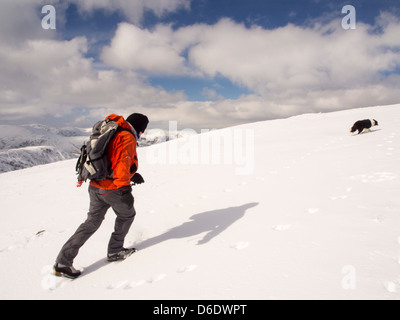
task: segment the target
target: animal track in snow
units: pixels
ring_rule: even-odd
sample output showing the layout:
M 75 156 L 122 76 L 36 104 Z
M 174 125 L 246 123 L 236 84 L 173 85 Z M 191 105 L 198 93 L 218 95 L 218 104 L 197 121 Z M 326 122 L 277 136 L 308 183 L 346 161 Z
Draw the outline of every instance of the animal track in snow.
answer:
M 125 281 L 121 281 L 115 284 L 109 284 L 107 288 L 107 289 L 112 290 L 117 289 L 121 289 L 125 287 L 129 284 L 129 281 L 127 280 L 123 280 Z
M 352 191 L 352 187 L 347 187 L 345 190 L 346 194 L 345 194 L 338 196 L 331 196 L 330 199 L 333 200 L 344 200 L 348 198 L 348 196 L 347 194 L 349 193 Z M 352 179 L 355 177 L 349 177 Z
M 196 269 L 198 267 L 195 265 L 186 265 L 188 266 L 184 266 L 178 269 L 177 272 L 179 273 L 183 273 L 190 272 Z
M 148 284 L 152 284 L 160 281 L 166 278 L 167 276 L 166 274 L 162 273 L 154 275 L 153 276 L 146 280 L 144 279 L 131 281 L 127 280 L 123 280 L 115 283 L 110 283 L 107 287 L 107 289 L 112 290 L 122 290 L 120 289 L 128 290 Z M 185 273 L 193 271 L 197 268 L 197 265 L 191 264 L 193 265 L 186 265 L 181 267 L 176 270 L 177 273 Z
M 166 274 L 160 273 L 162 274 L 158 274 L 153 276 L 149 279 L 146 281 L 149 283 L 153 283 L 163 280 L 166 276 Z
M 388 281 L 384 283 L 384 286 L 389 293 L 396 293 L 398 291 L 398 287 L 399 287 L 396 283 L 391 281 Z
M 127 290 L 128 289 L 133 289 L 133 288 L 141 286 L 145 284 L 146 282 L 146 280 L 142 279 L 143 280 L 134 281 L 127 283 L 127 285 L 123 288 Z
M 47 234 L 47 230 L 40 230 L 42 231 L 38 231 L 35 235 L 29 236 L 21 236 L 20 239 L 12 244 L 0 249 L 0 253 L 7 252 L 12 252 L 29 247 L 35 240 L 41 237 L 42 237 Z
M 310 214 L 314 214 L 319 212 L 321 210 L 318 208 L 310 208 L 306 211 Z
M 273 230 L 278 231 L 285 231 L 291 228 L 291 225 L 289 224 L 287 225 L 278 225 L 273 227 Z
M 145 284 L 152 284 L 156 282 L 160 281 L 166 277 L 166 274 L 157 274 L 151 277 L 150 279 L 146 280 L 143 279 L 134 281 L 124 280 L 114 283 L 109 284 L 106 289 L 112 290 L 116 290 L 123 289 L 127 290 L 144 285 Z
M 354 180 L 359 180 L 364 183 L 375 182 L 380 182 L 391 181 L 397 179 L 398 177 L 397 175 L 391 172 L 373 172 L 375 173 L 357 175 L 349 177 Z
M 348 198 L 348 196 L 346 195 L 343 195 L 339 196 L 333 196 L 329 198 L 332 200 L 340 200 L 338 199 L 344 200 Z
M 241 250 L 246 248 L 250 245 L 249 244 L 248 242 L 237 242 L 239 243 L 235 243 L 231 245 L 230 246 L 230 247 L 237 250 Z
M 397 240 L 399 245 L 400 245 L 400 235 Z M 398 263 L 400 264 L 400 256 L 398 259 Z

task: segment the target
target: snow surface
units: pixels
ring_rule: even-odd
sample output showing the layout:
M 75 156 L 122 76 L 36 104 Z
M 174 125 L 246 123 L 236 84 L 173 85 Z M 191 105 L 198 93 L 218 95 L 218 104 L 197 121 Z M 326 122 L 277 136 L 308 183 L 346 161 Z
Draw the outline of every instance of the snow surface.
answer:
M 124 262 L 111 264 L 105 262 L 106 249 L 116 215 L 110 209 L 102 226 L 81 250 L 73 265 L 83 270 L 83 275 L 75 281 L 57 278 L 51 275 L 51 268 L 61 247 L 86 217 L 88 198 L 86 187 L 75 188 L 74 160 L 0 174 L 1 195 L 0 256 L 0 299 L 400 299 L 400 105 L 350 110 L 325 114 L 308 114 L 287 119 L 255 123 L 172 141 L 139 149 L 140 171 L 147 183 L 133 188 L 137 217 L 126 240 L 125 246 L 135 246 L 140 250 Z M 348 131 L 355 120 L 374 117 L 381 124 L 368 133 L 352 136 Z M 215 135 L 225 138 L 219 160 L 208 143 Z M 234 137 L 232 146 L 228 136 Z

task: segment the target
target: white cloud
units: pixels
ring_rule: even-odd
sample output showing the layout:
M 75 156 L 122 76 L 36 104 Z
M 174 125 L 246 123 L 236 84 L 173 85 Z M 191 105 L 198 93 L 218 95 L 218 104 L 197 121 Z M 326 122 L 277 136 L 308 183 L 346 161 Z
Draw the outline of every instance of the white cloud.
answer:
M 144 30 L 131 24 L 125 23 L 121 23 L 109 47 L 105 47 L 102 54 L 102 59 L 110 66 L 122 69 L 130 69 L 146 71 L 165 74 L 180 74 L 185 73 L 185 59 L 180 55 L 179 46 L 173 42 L 173 32 L 169 26 L 158 26 L 154 32 L 144 29 Z
M 269 31 L 255 25 L 250 28 L 225 18 L 213 25 L 197 24 L 176 29 L 169 25 L 158 25 L 149 30 L 137 26 L 145 10 L 151 10 L 158 16 L 189 6 L 190 2 L 181 0 L 127 1 L 98 0 L 94 1 L 28 0 L 15 1 L 3 0 L 0 15 L 0 113 L 2 121 L 11 119 L 54 116 L 59 117 L 73 113 L 76 108 L 87 109 L 84 115 L 98 118 L 112 112 L 126 114 L 133 110 L 148 113 L 152 121 L 178 120 L 181 126 L 196 128 L 219 127 L 263 119 L 284 117 L 306 112 L 331 111 L 354 107 L 395 103 L 400 101 L 400 93 L 398 89 L 400 60 L 400 19 L 388 13 L 381 13 L 374 26 L 358 23 L 356 30 L 342 30 L 340 19 L 316 23 L 312 26 L 304 27 L 290 25 Z M 40 4 L 65 5 L 76 1 L 82 12 L 89 13 L 98 8 L 123 12 L 135 24 L 121 23 L 109 45 L 103 48 L 101 57 L 105 66 L 100 69 L 94 61 L 86 56 L 91 44 L 83 37 L 65 41 L 57 40 L 57 32 L 44 32 L 41 26 Z M 187 101 L 187 97 L 181 92 L 170 93 L 158 87 L 154 87 L 146 80 L 154 74 L 211 78 L 221 76 L 253 93 L 236 99 L 222 99 L 213 88 L 199 92 L 214 101 L 199 102 Z M 62 12 L 57 12 L 57 17 L 62 17 Z
M 71 41 L 39 40 L 31 40 L 20 46 L 18 48 L 6 46 L 0 47 L 0 81 L 1 85 L 0 90 L 5 90 L 10 93 L 8 102 L 10 105 L 23 103 L 37 105 L 50 105 L 60 99 L 67 98 L 64 94 L 68 89 L 68 83 L 77 76 L 90 71 L 90 60 L 82 58 L 82 54 L 86 51 L 87 47 L 85 38 L 77 38 Z M 46 110 L 37 110 L 38 113 L 42 113 Z
M 68 1 L 76 3 L 82 12 L 87 12 L 91 13 L 93 10 L 100 9 L 111 11 L 109 12 L 117 11 L 124 15 L 131 22 L 137 25 L 141 23 L 143 16 L 146 11 L 152 11 L 158 18 L 168 13 L 174 12 L 180 9 L 190 9 L 191 0 L 115 0 L 87 0 L 83 1 L 79 0 L 70 0 Z
M 28 119 L 55 116 L 59 117 L 70 114 L 75 108 L 84 107 L 90 110 L 97 109 L 103 111 L 102 118 L 107 113 L 129 113 L 135 108 L 153 107 L 158 104 L 166 104 L 182 100 L 186 98 L 181 92 L 171 94 L 147 84 L 145 78 L 132 71 L 97 70 L 93 69 L 93 60 L 85 57 L 88 45 L 86 38 L 76 38 L 70 41 L 42 40 L 32 40 L 17 48 L 4 46 L 0 47 L 0 113 L 10 119 Z
M 194 25 L 173 31 L 171 26 L 159 25 L 152 30 L 142 29 L 126 23 L 120 25 L 110 46 L 104 49 L 102 57 L 108 65 L 122 69 L 143 70 L 157 74 L 200 74 L 212 77 L 221 75 L 236 83 L 244 86 L 258 94 L 265 95 L 275 91 L 305 89 L 323 89 L 351 87 L 376 81 L 377 75 L 395 70 L 400 64 L 400 41 L 398 36 L 400 29 L 399 19 L 387 14 L 382 14 L 375 27 L 359 23 L 356 30 L 347 31 L 342 29 L 339 19 L 326 24 L 307 28 L 289 24 L 284 27 L 272 30 L 266 30 L 259 27 L 248 28 L 229 19 L 224 19 L 213 25 Z M 377 34 L 372 31 L 377 27 L 383 30 Z
M 190 49 L 189 58 L 192 65 L 210 76 L 220 74 L 235 82 L 243 85 L 261 95 L 267 95 L 273 92 L 301 89 L 326 89 L 338 87 L 344 88 L 376 81 L 376 77 L 379 73 L 390 71 L 400 64 L 399 48 L 400 40 L 393 37 L 399 32 L 400 24 L 398 20 L 394 20 L 383 28 L 383 34 L 371 34 L 369 26 L 359 23 L 355 31 L 344 31 L 336 20 L 320 28 L 307 28 L 291 25 L 273 30 L 265 30 L 259 27 L 249 29 L 244 26 L 225 19 L 214 26 L 210 27 L 208 32 L 202 37 L 202 41 Z
M 306 27 L 291 25 L 271 30 L 256 26 L 248 28 L 229 19 L 223 19 L 214 25 L 199 24 L 173 30 L 171 26 L 159 25 L 151 30 L 143 29 L 127 24 L 121 24 L 110 46 L 104 49 L 103 54 L 104 61 L 114 67 L 131 70 L 143 70 L 156 74 L 176 74 L 208 77 L 223 76 L 239 86 L 243 86 L 254 93 L 234 100 L 207 102 L 183 102 L 177 105 L 176 117 L 191 122 L 187 114 L 199 120 L 215 118 L 225 123 L 259 119 L 282 117 L 304 112 L 327 111 L 378 104 L 389 104 L 399 102 L 400 96 L 396 83 L 399 75 L 387 76 L 400 67 L 400 19 L 388 13 L 382 13 L 374 26 L 358 23 L 356 30 L 343 30 L 339 19 Z
M 5 0 L 1 2 L 0 19 L 0 39 L 2 43 L 0 47 L 0 109 L 1 121 L 44 121 L 48 118 L 71 116 L 77 110 L 84 110 L 83 114 L 75 115 L 82 121 L 87 117 L 104 117 L 108 112 L 127 114 L 135 110 L 142 110 L 160 107 L 179 101 L 185 100 L 186 96 L 181 92 L 169 93 L 162 89 L 153 87 L 147 82 L 147 78 L 134 71 L 124 70 L 117 71 L 106 68 L 97 68 L 98 64 L 86 56 L 90 44 L 85 37 L 75 38 L 69 41 L 60 41 L 59 28 L 54 31 L 42 29 L 41 20 L 43 16 L 40 9 L 44 4 L 54 4 L 57 9 L 57 28 L 64 22 L 64 9 L 75 0 Z M 151 10 L 158 16 L 182 7 L 187 8 L 190 2 L 186 0 L 134 1 L 95 1 L 79 1 L 78 5 L 85 5 L 85 13 L 98 8 L 109 10 L 121 10 L 129 15 L 129 7 L 133 12 L 136 8 L 142 13 L 146 10 Z
M 201 93 L 205 98 L 212 100 L 223 100 L 224 98 L 223 96 L 219 95 L 215 89 L 212 89 L 207 87 L 203 89 Z

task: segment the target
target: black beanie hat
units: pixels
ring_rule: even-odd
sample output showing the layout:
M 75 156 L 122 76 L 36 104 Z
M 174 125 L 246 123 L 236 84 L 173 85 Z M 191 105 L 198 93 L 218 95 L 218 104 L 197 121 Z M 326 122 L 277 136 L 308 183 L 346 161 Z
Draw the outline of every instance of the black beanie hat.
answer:
M 138 134 L 141 132 L 143 133 L 146 129 L 149 122 L 149 119 L 145 115 L 137 113 L 135 113 L 131 115 L 125 120 L 131 124 Z

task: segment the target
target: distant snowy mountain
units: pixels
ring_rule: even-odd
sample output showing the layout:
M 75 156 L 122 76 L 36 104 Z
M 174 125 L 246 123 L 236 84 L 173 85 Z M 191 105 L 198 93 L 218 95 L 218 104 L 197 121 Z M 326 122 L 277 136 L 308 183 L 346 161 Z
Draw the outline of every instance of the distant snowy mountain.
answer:
M 169 130 L 155 129 L 150 129 L 145 132 L 141 137 L 139 141 L 139 146 L 142 147 L 149 146 L 155 144 L 166 142 L 172 140 L 188 137 L 198 133 L 191 129 L 177 130 L 169 128 Z
M 11 126 L 9 125 L 0 125 L 0 173 L 12 171 L 50 163 L 60 161 L 77 158 L 83 143 L 88 140 L 91 132 L 91 128 L 86 129 L 76 128 L 55 128 L 38 124 L 32 124 L 30 125 Z M 151 129 L 139 140 L 139 147 L 160 143 L 185 136 L 189 133 L 177 131 L 170 132 L 158 129 Z
M 10 171 L 27 168 L 33 166 L 75 158 L 79 152 L 81 146 L 84 141 L 88 139 L 90 133 L 87 129 L 71 128 L 63 128 L 59 129 L 37 124 L 12 126 L 8 125 L 0 125 L 0 173 Z
M 42 164 L 46 164 L 50 163 L 64 160 L 69 159 L 75 155 L 57 150 L 54 146 L 35 146 L 33 147 L 25 147 L 16 149 L 12 149 L 5 151 L 0 151 L 0 172 L 5 172 L 17 170 L 31 167 Z

